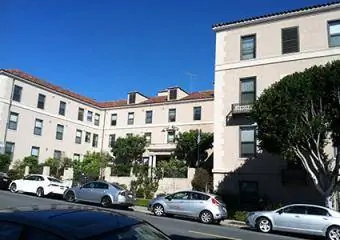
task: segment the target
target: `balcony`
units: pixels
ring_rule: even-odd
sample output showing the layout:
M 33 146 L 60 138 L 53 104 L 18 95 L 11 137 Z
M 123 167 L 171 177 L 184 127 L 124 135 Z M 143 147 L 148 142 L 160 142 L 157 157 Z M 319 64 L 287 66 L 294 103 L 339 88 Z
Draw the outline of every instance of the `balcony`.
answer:
M 252 108 L 252 104 L 245 104 L 235 103 L 237 104 L 232 104 L 232 113 L 233 115 L 238 114 L 247 114 L 251 112 Z

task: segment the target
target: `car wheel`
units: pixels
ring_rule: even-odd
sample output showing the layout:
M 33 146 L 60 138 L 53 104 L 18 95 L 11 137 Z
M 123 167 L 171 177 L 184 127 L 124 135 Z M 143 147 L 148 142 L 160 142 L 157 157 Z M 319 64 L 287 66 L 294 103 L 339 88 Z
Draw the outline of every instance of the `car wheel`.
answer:
M 17 191 L 17 187 L 16 183 L 12 183 L 10 186 L 10 190 L 12 193 L 16 193 Z
M 75 200 L 75 195 L 72 191 L 68 191 L 65 196 L 65 200 L 68 202 L 74 202 Z
M 211 212 L 207 210 L 205 210 L 201 212 L 199 216 L 201 222 L 207 224 L 209 224 L 213 222 L 214 221 L 213 216 Z
M 271 221 L 267 218 L 266 217 L 262 217 L 257 220 L 257 230 L 263 233 L 268 233 L 272 231 L 272 225 Z
M 101 205 L 104 207 L 110 207 L 112 204 L 111 198 L 108 196 L 104 196 L 101 200 Z
M 44 195 L 44 191 L 42 187 L 39 187 L 36 192 L 36 196 L 39 197 L 43 197 Z
M 159 216 L 163 216 L 165 214 L 164 207 L 160 204 L 155 204 L 153 208 L 153 211 L 154 215 Z
M 332 226 L 330 227 L 329 227 L 327 231 L 326 238 L 328 240 L 336 240 L 340 239 L 340 227 L 338 226 Z

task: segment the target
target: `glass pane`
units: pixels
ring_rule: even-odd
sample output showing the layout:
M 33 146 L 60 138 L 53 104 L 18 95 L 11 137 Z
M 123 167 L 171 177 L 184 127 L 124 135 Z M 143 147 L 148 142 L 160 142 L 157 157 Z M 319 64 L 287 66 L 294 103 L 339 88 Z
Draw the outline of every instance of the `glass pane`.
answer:
M 241 143 L 241 157 L 247 156 L 251 156 L 255 154 L 255 150 L 254 143 Z
M 254 92 L 251 92 L 247 93 L 242 93 L 241 96 L 240 103 L 243 104 L 250 104 L 254 103 L 255 99 L 255 94 Z
M 254 79 L 242 79 L 241 82 L 241 92 L 254 92 L 255 90 L 255 83 Z
M 42 121 L 38 120 L 36 120 L 35 126 L 39 128 L 43 127 L 42 126 Z
M 241 132 L 241 142 L 254 142 L 255 138 L 255 130 L 253 129 L 242 129 Z
M 77 131 L 76 134 L 77 137 L 81 137 L 82 133 L 81 131 Z
M 337 23 L 330 23 L 329 26 L 329 31 L 331 35 L 340 34 L 340 22 L 335 22 Z
M 330 46 L 333 47 L 340 46 L 340 35 L 336 36 L 331 36 L 330 39 Z
M 38 156 L 39 154 L 39 149 L 37 148 L 32 148 L 31 153 L 32 156 Z
M 129 119 L 133 119 L 134 118 L 134 114 L 133 113 L 129 113 L 128 116 Z
M 57 132 L 63 132 L 63 126 L 61 125 L 57 125 Z
M 112 114 L 111 117 L 112 120 L 116 120 L 117 119 L 117 115 L 116 114 Z
M 17 122 L 18 116 L 17 114 L 13 114 L 13 112 L 10 116 L 10 121 Z

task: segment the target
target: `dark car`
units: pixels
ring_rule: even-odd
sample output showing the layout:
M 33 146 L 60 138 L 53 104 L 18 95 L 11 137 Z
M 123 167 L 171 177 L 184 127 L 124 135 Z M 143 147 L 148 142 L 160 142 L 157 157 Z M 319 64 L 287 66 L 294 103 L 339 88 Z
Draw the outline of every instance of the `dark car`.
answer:
M 171 240 L 165 234 L 150 224 L 142 220 L 132 217 L 111 211 L 77 205 L 59 205 L 37 206 L 33 206 L 0 210 L 0 240 L 43 240 L 74 240 L 78 239 L 87 240 Z
M 7 190 L 11 181 L 9 177 L 6 173 L 0 172 L 0 189 L 5 190 Z

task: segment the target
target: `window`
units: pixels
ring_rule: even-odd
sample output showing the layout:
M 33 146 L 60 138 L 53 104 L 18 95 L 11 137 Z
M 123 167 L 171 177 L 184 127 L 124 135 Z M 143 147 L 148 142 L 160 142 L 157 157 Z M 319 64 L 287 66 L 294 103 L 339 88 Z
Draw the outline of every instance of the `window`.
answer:
M 22 87 L 21 87 L 17 85 L 15 85 L 14 88 L 13 97 L 12 95 L 12 100 L 15 101 L 19 102 L 21 101 Z
M 249 157 L 251 157 L 255 156 L 256 150 L 255 128 L 256 127 L 240 127 L 240 157 L 244 158 Z
M 167 139 L 167 143 L 174 143 L 175 141 L 175 132 L 173 131 L 168 131 Z
M 92 122 L 93 114 L 93 112 L 92 111 L 88 111 L 87 114 L 87 120 L 88 122 Z
M 116 126 L 117 124 L 117 113 L 113 113 L 112 115 L 111 113 L 111 126 Z
M 98 147 L 98 134 L 93 134 L 92 148 L 93 147 Z
M 5 154 L 11 157 L 13 156 L 15 144 L 14 142 L 6 142 L 5 147 Z
M 147 111 L 146 110 L 145 123 L 147 124 L 152 123 L 153 113 L 153 111 L 151 110 Z
M 240 104 L 243 105 L 253 104 L 256 98 L 256 78 L 254 77 L 250 77 L 248 78 L 244 78 L 240 79 Z
M 306 214 L 306 207 L 304 206 L 291 206 L 289 207 L 288 207 L 284 209 L 283 210 L 284 213 L 295 214 Z
M 256 58 L 256 35 L 250 35 L 246 36 L 242 36 L 241 39 L 241 60 L 245 60 L 252 59 Z
M 194 200 L 199 200 L 203 201 L 202 200 L 204 201 L 209 199 L 211 197 L 207 195 L 194 192 L 191 192 L 191 199 Z
M 74 153 L 73 156 L 73 160 L 79 161 L 80 159 L 80 154 Z
M 169 109 L 168 121 L 171 122 L 175 122 L 176 120 L 176 109 Z
M 136 94 L 134 91 L 133 93 L 129 93 L 129 98 L 128 103 L 130 104 L 134 104 L 136 101 Z
M 109 147 L 113 147 L 114 144 L 116 139 L 116 135 L 114 134 L 110 134 L 109 137 Z
M 177 90 L 175 87 L 174 89 L 170 89 L 169 92 L 169 99 L 172 100 L 176 100 L 177 98 Z
M 201 108 L 199 105 L 198 107 L 194 107 L 193 110 L 193 119 L 196 120 L 201 120 Z
M 128 115 L 128 125 L 133 125 L 134 123 L 134 112 L 129 112 Z
M 108 189 L 109 187 L 110 186 L 106 183 L 100 182 L 95 182 L 94 188 L 99 189 Z
M 56 139 L 59 140 L 63 140 L 63 136 L 64 126 L 59 124 L 57 124 L 56 135 Z
M 39 119 L 35 119 L 34 134 L 34 135 L 38 135 L 41 136 L 42 134 L 43 120 Z
M 95 116 L 94 121 L 94 125 L 99 126 L 100 120 L 100 114 L 96 113 Z
M 188 200 L 190 199 L 189 194 L 190 196 L 189 192 L 180 192 L 173 194 L 171 198 L 171 199 L 178 200 Z
M 325 216 L 330 216 L 329 212 L 325 209 L 317 207 L 313 207 L 309 206 L 307 208 L 307 214 L 310 215 Z
M 59 150 L 54 150 L 54 153 L 53 158 L 59 160 L 61 160 L 61 151 Z
M 334 21 L 328 22 L 329 42 L 329 47 L 339 47 L 340 45 L 340 20 L 336 20 L 338 21 Z
M 44 109 L 45 102 L 46 96 L 42 94 L 40 94 L 39 93 L 38 98 L 37 108 Z
M 83 121 L 84 119 L 84 109 L 82 108 L 78 108 L 78 119 L 79 121 Z
M 95 186 L 95 182 L 90 182 L 84 185 L 83 184 L 83 188 L 94 188 Z
M 59 115 L 61 115 L 65 116 L 66 106 L 66 102 L 60 101 L 59 108 Z
M 144 134 L 146 141 L 146 143 L 149 144 L 151 143 L 151 139 L 152 133 L 151 132 L 147 132 Z
M 32 146 L 31 151 L 31 156 L 34 157 L 38 158 L 39 156 L 40 148 L 35 146 Z
M 81 144 L 82 136 L 82 130 L 77 129 L 76 132 L 76 134 L 75 143 L 80 144 Z
M 86 132 L 85 135 L 85 141 L 86 143 L 90 143 L 91 141 L 91 133 L 90 132 Z
M 292 27 L 290 28 L 286 28 L 281 30 L 282 50 L 282 54 L 284 54 L 297 52 L 301 51 L 299 49 L 299 31 L 298 27 Z
M 8 129 L 15 130 L 17 130 L 18 120 L 18 118 L 19 114 L 14 112 L 11 112 L 10 115 L 8 127 Z

